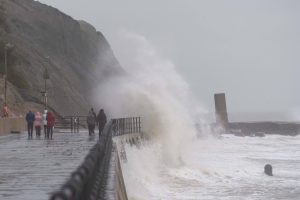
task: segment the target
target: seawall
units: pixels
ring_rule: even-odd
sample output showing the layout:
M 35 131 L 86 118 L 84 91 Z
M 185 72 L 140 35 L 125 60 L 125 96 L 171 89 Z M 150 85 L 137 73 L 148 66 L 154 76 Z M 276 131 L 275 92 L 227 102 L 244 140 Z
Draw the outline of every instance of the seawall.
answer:
M 19 133 L 26 130 L 26 122 L 24 118 L 22 117 L 11 117 L 7 118 L 0 118 L 0 135 L 6 135 L 12 133 Z

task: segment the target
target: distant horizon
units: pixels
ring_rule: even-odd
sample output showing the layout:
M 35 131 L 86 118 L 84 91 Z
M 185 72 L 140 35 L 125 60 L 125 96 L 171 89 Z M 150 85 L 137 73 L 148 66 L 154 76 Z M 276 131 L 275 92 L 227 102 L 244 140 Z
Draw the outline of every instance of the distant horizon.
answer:
M 300 123 L 300 120 L 293 119 L 293 117 L 289 116 L 289 113 L 285 112 L 263 112 L 265 113 L 259 112 L 229 112 L 228 114 L 228 118 L 229 122 L 283 122 Z M 209 123 L 215 123 L 216 119 L 215 114 L 214 112 L 210 112 L 204 115 L 205 119 L 207 119 Z

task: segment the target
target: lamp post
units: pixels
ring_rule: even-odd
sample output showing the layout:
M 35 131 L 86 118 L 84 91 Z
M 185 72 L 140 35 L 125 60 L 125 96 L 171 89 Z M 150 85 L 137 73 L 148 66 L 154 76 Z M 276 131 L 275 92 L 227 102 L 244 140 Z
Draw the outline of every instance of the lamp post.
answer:
M 13 45 L 9 43 L 6 43 L 4 47 L 4 51 L 5 65 L 5 77 L 4 92 L 4 104 L 7 105 L 7 50 L 13 47 Z
M 47 68 L 46 66 L 43 74 L 44 82 L 44 92 L 43 90 L 42 94 L 44 98 L 44 105 L 46 111 L 47 109 L 47 79 L 48 79 L 50 78 L 49 73 Z M 47 61 L 49 61 L 49 57 L 46 57 Z

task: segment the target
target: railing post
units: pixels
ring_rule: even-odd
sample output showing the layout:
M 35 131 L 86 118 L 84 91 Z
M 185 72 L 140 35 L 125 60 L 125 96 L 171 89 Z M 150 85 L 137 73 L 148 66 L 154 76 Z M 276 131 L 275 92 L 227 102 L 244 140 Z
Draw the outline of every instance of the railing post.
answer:
M 133 117 L 132 119 L 133 129 L 134 134 L 135 132 L 135 117 Z
M 123 132 L 123 134 L 126 134 L 126 118 L 124 118 Z
M 70 119 L 70 123 L 71 133 L 73 133 L 73 117 L 71 115 Z
M 133 123 L 132 119 L 134 118 L 130 118 L 130 132 L 133 133 L 133 124 L 131 123 Z
M 74 121 L 73 123 L 73 117 L 71 115 L 71 133 L 73 133 L 73 125 Z
M 79 129 L 80 119 L 81 118 L 77 117 L 77 133 L 79 133 Z
M 125 118 L 123 118 L 122 121 L 122 134 L 126 133 L 125 132 Z
M 141 122 L 140 117 L 138 117 L 139 121 L 138 125 L 139 123 L 139 131 L 138 131 L 140 134 L 141 130 Z
M 126 133 L 129 133 L 129 122 L 128 124 L 129 120 L 130 119 L 126 118 L 126 126 L 125 127 Z

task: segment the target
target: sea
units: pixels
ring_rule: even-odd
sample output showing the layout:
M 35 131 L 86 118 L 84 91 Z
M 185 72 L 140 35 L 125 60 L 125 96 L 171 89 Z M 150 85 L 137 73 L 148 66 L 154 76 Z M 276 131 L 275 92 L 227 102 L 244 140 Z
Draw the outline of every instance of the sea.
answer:
M 229 134 L 224 134 L 217 137 L 196 138 L 190 142 L 187 149 L 179 155 L 180 164 L 176 165 L 170 165 L 164 158 L 163 149 L 162 145 L 155 142 L 145 142 L 138 146 L 126 146 L 127 161 L 122 161 L 123 172 L 129 200 L 231 200 L 300 200 L 300 136 L 267 135 L 264 137 L 240 137 Z M 273 176 L 264 175 L 264 165 L 271 164 L 273 168 Z

